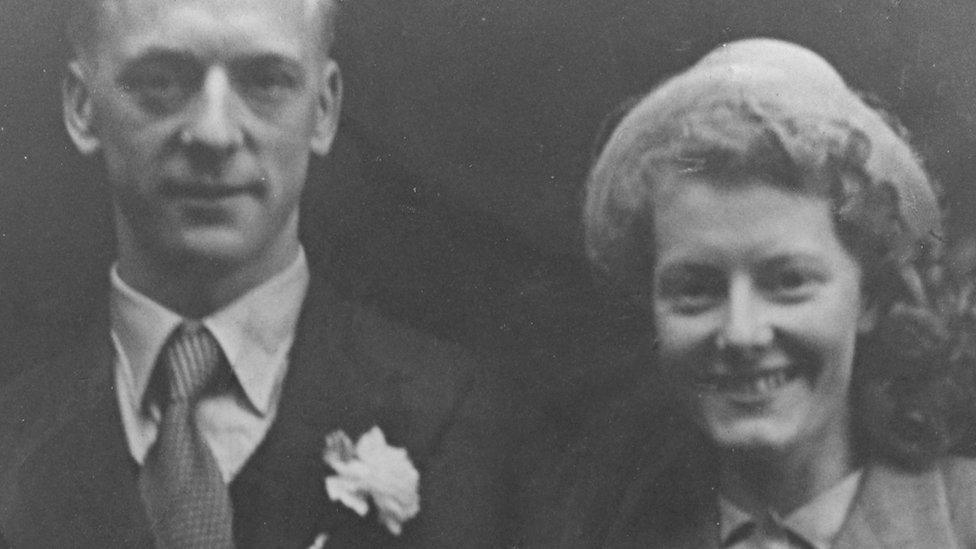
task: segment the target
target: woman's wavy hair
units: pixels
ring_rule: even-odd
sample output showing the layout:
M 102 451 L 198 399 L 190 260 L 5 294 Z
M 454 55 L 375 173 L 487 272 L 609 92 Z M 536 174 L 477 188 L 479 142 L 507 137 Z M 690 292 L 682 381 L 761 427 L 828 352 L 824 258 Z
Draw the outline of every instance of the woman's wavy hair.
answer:
M 879 315 L 874 329 L 858 338 L 851 394 L 856 445 L 861 454 L 909 468 L 925 467 L 952 447 L 970 416 L 973 356 L 969 324 L 943 265 L 942 218 L 934 187 L 908 143 L 907 134 L 894 117 L 871 106 L 848 87 L 830 65 L 814 53 L 792 44 L 762 38 L 724 45 L 687 71 L 669 80 L 635 104 L 608 135 L 587 181 L 584 217 L 587 254 L 597 278 L 614 293 L 648 305 L 654 264 L 653 205 L 657 186 L 677 174 L 693 173 L 719 185 L 757 179 L 774 186 L 830 200 L 837 236 L 862 267 L 864 291 Z

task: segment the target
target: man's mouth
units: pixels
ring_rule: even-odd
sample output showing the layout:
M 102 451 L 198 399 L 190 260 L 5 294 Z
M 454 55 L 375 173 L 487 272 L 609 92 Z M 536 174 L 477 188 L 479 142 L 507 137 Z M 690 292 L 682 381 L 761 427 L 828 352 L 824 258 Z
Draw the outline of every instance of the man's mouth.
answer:
M 161 187 L 161 193 L 165 196 L 176 198 L 204 200 L 219 200 L 243 195 L 256 194 L 260 191 L 260 186 L 256 183 L 245 183 L 227 182 L 214 179 L 204 179 L 200 180 L 166 180 Z

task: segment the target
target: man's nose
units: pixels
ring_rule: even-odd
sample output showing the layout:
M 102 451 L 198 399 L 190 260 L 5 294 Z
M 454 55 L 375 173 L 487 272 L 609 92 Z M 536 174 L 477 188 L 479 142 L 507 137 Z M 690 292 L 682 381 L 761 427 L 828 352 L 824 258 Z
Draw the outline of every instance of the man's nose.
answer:
M 727 305 L 722 324 L 717 335 L 719 347 L 744 351 L 757 350 L 772 344 L 773 330 L 768 317 L 768 305 L 763 298 L 762 293 L 758 291 L 747 277 L 734 278 L 730 281 Z
M 206 73 L 199 93 L 189 113 L 188 118 L 180 134 L 180 140 L 184 145 L 198 147 L 218 154 L 230 152 L 243 144 L 243 132 L 232 80 L 223 68 L 213 67 Z

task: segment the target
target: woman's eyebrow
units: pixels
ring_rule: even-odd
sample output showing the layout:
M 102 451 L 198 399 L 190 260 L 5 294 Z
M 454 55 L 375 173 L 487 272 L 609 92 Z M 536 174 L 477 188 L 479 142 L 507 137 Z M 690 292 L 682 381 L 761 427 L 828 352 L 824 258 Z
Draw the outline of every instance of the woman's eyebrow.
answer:
M 676 262 L 667 264 L 657 273 L 657 277 L 661 280 L 666 281 L 673 281 L 676 279 L 683 279 L 688 277 L 709 276 L 713 275 L 721 270 L 718 266 L 703 263 L 683 261 Z
M 782 267 L 794 265 L 809 266 L 816 266 L 824 263 L 823 257 L 814 252 L 805 251 L 795 251 L 785 252 L 768 257 L 762 261 L 763 265 L 771 267 Z

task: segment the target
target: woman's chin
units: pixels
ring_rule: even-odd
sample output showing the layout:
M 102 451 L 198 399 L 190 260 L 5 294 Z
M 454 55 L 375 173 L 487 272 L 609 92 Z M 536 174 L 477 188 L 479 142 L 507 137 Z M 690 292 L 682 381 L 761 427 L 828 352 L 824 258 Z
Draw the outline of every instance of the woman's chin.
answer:
M 749 422 L 749 424 L 741 425 L 706 427 L 706 435 L 721 451 L 738 455 L 747 455 L 759 457 L 781 455 L 797 445 L 797 438 L 793 430 L 781 425 L 764 424 L 760 422 Z

